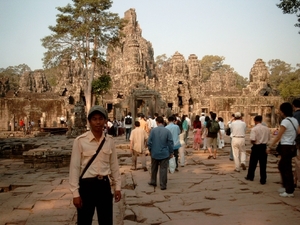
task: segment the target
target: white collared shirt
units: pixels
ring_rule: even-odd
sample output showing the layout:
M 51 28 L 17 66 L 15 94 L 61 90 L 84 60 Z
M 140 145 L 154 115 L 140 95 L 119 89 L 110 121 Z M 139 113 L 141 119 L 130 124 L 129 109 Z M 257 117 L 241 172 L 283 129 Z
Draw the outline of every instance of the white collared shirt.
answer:
M 79 178 L 83 170 L 91 158 L 96 152 L 104 137 L 105 138 L 105 142 L 101 150 L 88 169 L 84 174 L 83 178 L 90 178 L 95 177 L 98 175 L 106 176 L 108 175 L 112 176 L 115 183 L 116 190 L 121 190 L 121 178 L 119 170 L 119 166 L 118 162 L 117 155 L 113 138 L 109 135 L 104 136 L 104 133 L 98 143 L 91 131 L 87 131 L 87 132 L 79 136 L 74 140 L 71 158 L 70 165 L 70 170 L 69 179 L 70 189 L 73 194 L 73 197 L 79 197 Z

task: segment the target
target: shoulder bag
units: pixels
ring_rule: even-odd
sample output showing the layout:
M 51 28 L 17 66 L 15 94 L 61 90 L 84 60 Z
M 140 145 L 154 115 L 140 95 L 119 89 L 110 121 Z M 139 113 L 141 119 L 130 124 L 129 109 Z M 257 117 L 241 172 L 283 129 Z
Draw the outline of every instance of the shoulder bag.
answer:
M 80 181 L 87 170 L 97 156 L 100 151 L 101 150 L 103 146 L 105 141 L 105 136 L 104 138 L 100 144 L 96 152 L 89 161 L 86 166 L 83 170 L 83 171 L 80 177 L 79 176 L 79 181 Z
M 300 145 L 300 134 L 298 134 L 297 130 L 293 123 L 292 122 L 289 118 L 287 118 L 291 123 L 293 126 L 295 130 L 296 134 L 295 142 L 297 147 L 299 147 Z

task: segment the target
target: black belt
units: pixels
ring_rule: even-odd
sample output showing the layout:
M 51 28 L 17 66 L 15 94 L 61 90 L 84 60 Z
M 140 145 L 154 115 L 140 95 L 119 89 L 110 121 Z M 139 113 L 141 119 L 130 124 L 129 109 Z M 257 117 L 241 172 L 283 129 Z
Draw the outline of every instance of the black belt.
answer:
M 235 138 L 244 138 L 244 136 L 232 136 Z
M 88 181 L 89 180 L 103 180 L 108 179 L 108 176 L 97 175 L 96 177 L 83 178 L 82 180 Z

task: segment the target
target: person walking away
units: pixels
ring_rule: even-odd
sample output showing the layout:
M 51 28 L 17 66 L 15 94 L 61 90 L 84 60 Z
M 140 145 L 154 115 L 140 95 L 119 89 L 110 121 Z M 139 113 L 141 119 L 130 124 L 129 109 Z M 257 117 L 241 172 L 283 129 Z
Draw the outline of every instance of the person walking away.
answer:
M 189 132 L 191 128 L 191 121 L 189 117 L 187 116 L 189 115 L 184 115 L 186 116 L 185 120 L 187 121 L 188 128 L 187 129 L 186 138 L 186 142 L 187 144 L 188 135 L 189 137 Z
M 131 131 L 132 127 L 132 123 L 133 119 L 132 120 L 131 112 L 128 112 L 127 116 L 124 118 L 125 134 L 126 132 L 125 137 L 126 141 L 129 141 Z
M 146 149 L 145 148 L 148 135 L 145 130 L 144 130 L 140 127 L 140 123 L 139 121 L 135 121 L 135 128 L 131 131 L 130 140 L 130 148 L 132 155 L 132 165 L 131 170 L 136 170 L 137 168 L 137 158 L 139 154 L 141 157 L 142 169 L 143 167 L 144 171 L 147 171 L 146 158 L 145 153 Z
M 202 131 L 203 147 L 204 153 L 206 152 L 207 146 L 207 136 L 206 138 L 207 134 L 207 130 L 206 128 L 207 124 L 210 120 L 211 119 L 207 116 L 206 115 L 204 123 L 202 127 Z
M 246 156 L 245 143 L 246 123 L 242 120 L 242 116 L 240 112 L 237 112 L 233 115 L 235 115 L 235 119 L 231 124 L 232 145 L 234 164 L 235 162 L 235 170 L 236 172 L 240 172 L 240 165 L 244 171 L 245 169 L 246 171 Z
M 158 166 L 159 168 L 159 172 L 160 186 L 161 190 L 165 190 L 167 187 L 167 177 L 169 164 L 169 160 L 173 155 L 173 149 L 174 145 L 173 142 L 173 138 L 171 132 L 163 126 L 164 121 L 162 117 L 158 116 L 156 119 L 157 127 L 151 130 L 148 140 L 148 148 L 150 152 L 151 156 L 151 179 L 148 184 L 155 187 L 157 186 L 157 178 Z
M 278 135 L 272 140 L 268 149 L 269 153 L 271 149 L 275 147 L 276 143 L 280 141 L 280 160 L 278 164 L 278 168 L 281 176 L 283 188 L 283 192 L 279 194 L 282 197 L 294 197 L 294 191 L 295 189 L 294 184 L 294 180 L 292 168 L 292 159 L 296 154 L 296 148 L 295 141 L 296 135 L 300 133 L 300 130 L 298 122 L 293 116 L 293 107 L 289 102 L 285 102 L 280 105 L 279 113 L 283 120 L 281 121 Z
M 183 130 L 185 131 L 185 135 L 184 139 L 187 146 L 188 129 L 189 129 L 188 125 L 188 121 L 186 119 L 186 115 L 183 115 L 181 119 L 182 123 Z
M 175 158 L 176 166 L 175 171 L 178 171 L 178 157 L 179 149 L 181 146 L 179 138 L 180 132 L 181 134 L 180 129 L 178 125 L 174 124 L 175 118 L 172 116 L 171 115 L 168 119 L 168 124 L 165 128 L 169 130 L 171 132 L 174 145 L 173 150 Z
M 233 157 L 232 144 L 232 137 L 231 128 L 231 124 L 235 119 L 234 114 L 232 114 L 231 120 L 228 121 L 227 126 L 229 127 L 230 131 L 230 147 L 229 160 L 232 161 L 233 161 Z
M 140 117 L 138 121 L 140 122 L 140 127 L 143 129 L 148 133 L 149 133 L 148 124 L 146 120 L 144 115 L 142 114 L 140 114 Z
M 200 146 L 202 142 L 201 133 L 201 123 L 199 115 L 196 115 L 195 119 L 193 123 L 193 131 L 194 135 L 193 142 L 193 148 L 194 150 L 198 150 L 198 151 L 200 150 Z
M 218 123 L 215 119 L 216 119 L 216 113 L 211 113 L 211 119 L 207 124 L 206 128 L 208 132 L 207 133 L 207 143 L 209 154 L 208 159 L 212 159 L 210 158 L 216 159 L 217 147 L 217 137 L 219 133 L 221 139 L 222 138 L 223 138 L 221 133 L 220 131 L 220 127 Z
M 185 157 L 186 151 L 185 147 L 186 145 L 184 139 L 185 135 L 185 131 L 183 130 L 181 121 L 178 121 L 177 119 L 176 123 L 179 127 L 181 132 L 179 136 L 179 139 L 181 146 L 179 149 L 179 159 L 181 167 L 184 167 L 185 165 Z
M 251 152 L 250 157 L 248 171 L 247 176 L 244 178 L 247 180 L 253 181 L 255 176 L 255 172 L 257 165 L 258 161 L 259 162 L 260 174 L 260 182 L 263 186 L 266 182 L 267 176 L 266 170 L 267 160 L 267 143 L 269 142 L 270 138 L 270 131 L 268 127 L 263 125 L 262 124 L 262 116 L 258 115 L 259 116 L 255 116 L 254 120 L 255 126 L 251 129 L 250 136 L 250 140 L 253 145 L 251 148 Z
M 77 210 L 77 225 L 91 225 L 92 223 L 94 213 L 96 208 L 98 220 L 98 224 L 113 225 L 113 197 L 109 177 L 115 182 L 114 198 L 115 202 L 119 202 L 121 198 L 121 179 L 118 162 L 117 154 L 113 138 L 109 135 L 104 135 L 103 128 L 107 121 L 108 117 L 107 111 L 101 106 L 95 105 L 89 110 L 88 119 L 90 126 L 90 130 L 79 136 L 74 140 L 70 164 L 69 182 L 71 191 L 73 195 L 73 203 Z M 93 160 L 88 167 L 88 163 L 92 158 Z M 91 157 L 96 156 L 94 159 Z
M 113 125 L 113 135 L 114 137 L 118 136 L 118 129 L 119 125 L 117 120 L 114 116 Z
M 205 114 L 206 113 L 202 112 L 200 118 L 199 119 L 202 125 L 204 124 L 205 118 Z
M 222 117 L 218 117 L 218 122 L 220 127 L 220 131 L 223 138 L 222 140 L 220 137 L 220 136 L 219 134 L 217 138 L 218 148 L 221 149 L 225 146 L 224 142 L 225 132 L 225 126 L 223 121 L 224 121 Z

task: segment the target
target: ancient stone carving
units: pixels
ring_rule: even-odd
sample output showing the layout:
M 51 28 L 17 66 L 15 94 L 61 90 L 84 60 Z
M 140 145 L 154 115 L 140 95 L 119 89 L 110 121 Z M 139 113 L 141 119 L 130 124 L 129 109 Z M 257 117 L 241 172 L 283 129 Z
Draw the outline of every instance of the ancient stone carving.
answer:
M 249 85 L 245 88 L 243 90 L 243 95 L 248 95 L 250 94 L 256 96 L 273 96 L 278 94 L 272 89 L 268 83 L 269 81 L 270 74 L 267 67 L 262 59 L 257 59 L 252 67 L 249 75 L 250 77 L 250 81 Z
M 51 87 L 46 78 L 45 74 L 43 70 L 34 70 L 36 71 L 25 72 L 22 76 L 20 80 L 20 86 L 19 90 L 25 92 L 43 93 L 44 92 L 51 91 Z

